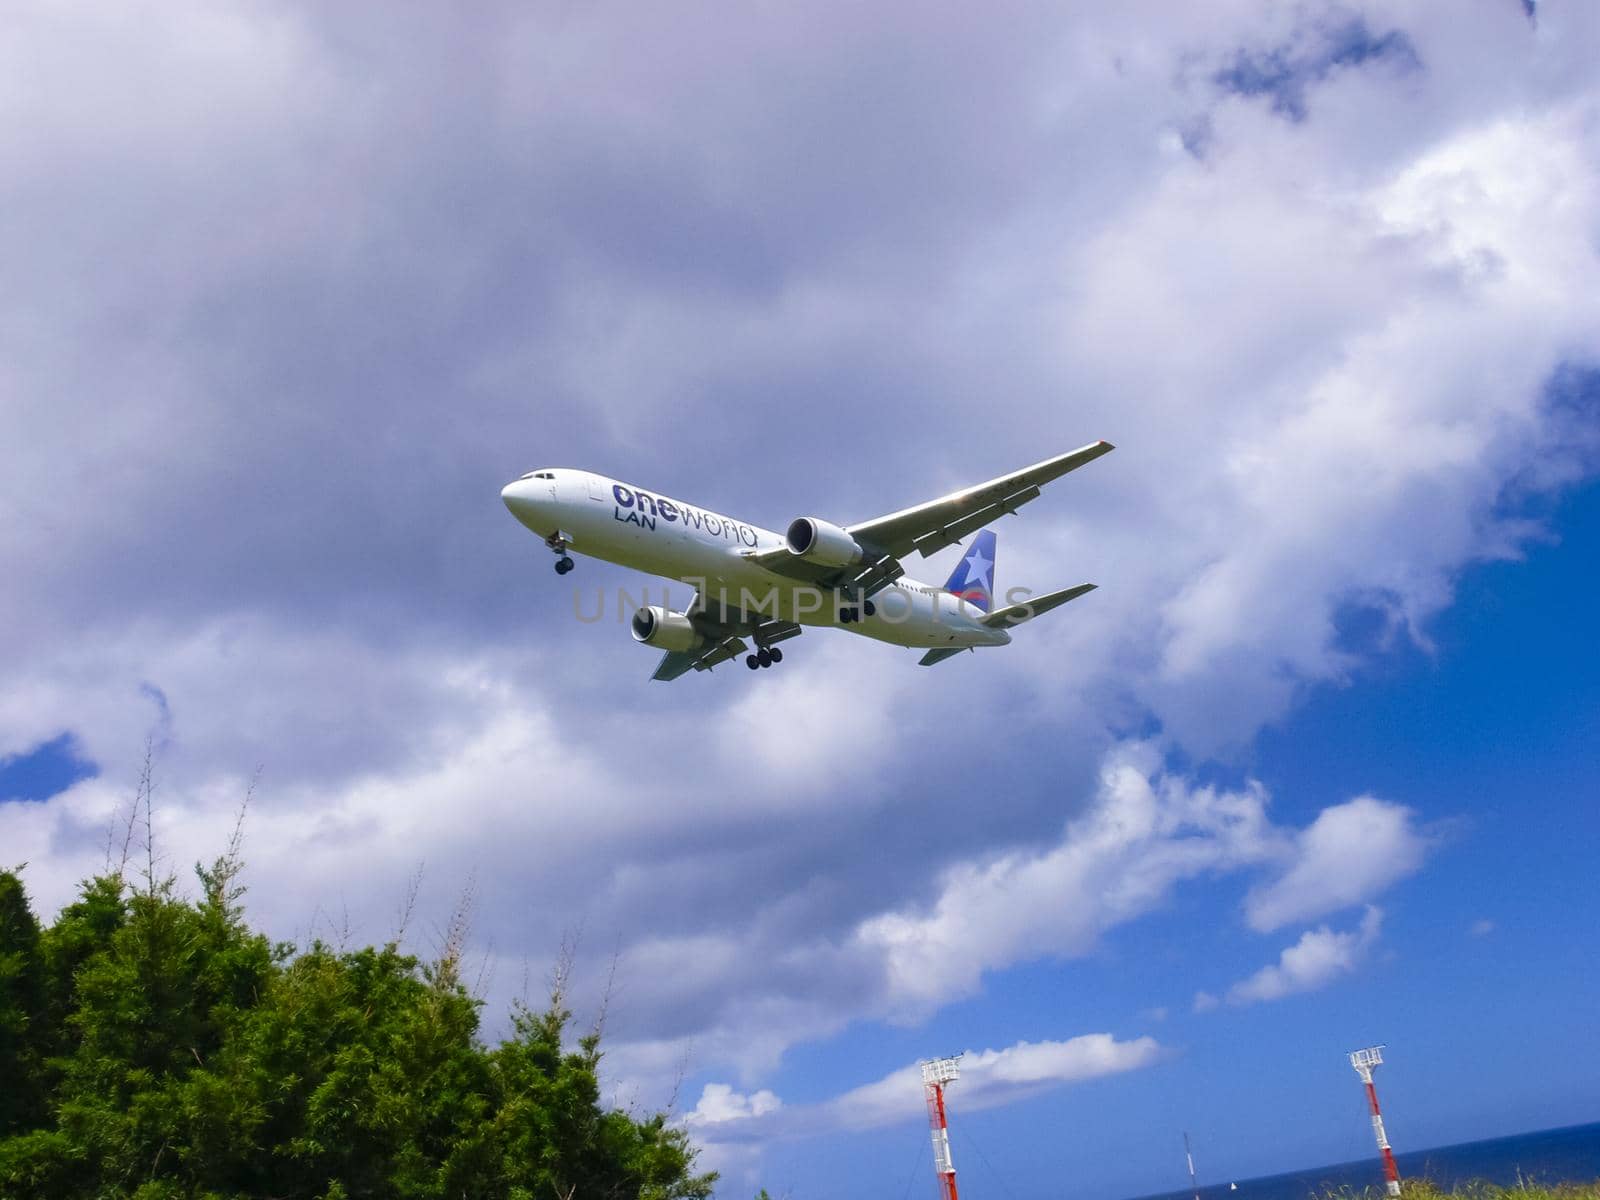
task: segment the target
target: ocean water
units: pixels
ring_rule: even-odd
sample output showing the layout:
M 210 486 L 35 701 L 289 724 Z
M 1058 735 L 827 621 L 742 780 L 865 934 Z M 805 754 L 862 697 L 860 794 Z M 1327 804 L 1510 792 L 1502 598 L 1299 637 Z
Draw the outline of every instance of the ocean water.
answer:
M 1401 1178 L 1428 1177 L 1445 1189 L 1477 1178 L 1499 1184 L 1515 1184 L 1519 1178 L 1540 1183 L 1600 1180 L 1600 1122 L 1423 1150 L 1395 1155 Z M 1237 1181 L 1237 1190 L 1229 1190 L 1228 1181 L 1201 1185 L 1200 1200 L 1304 1200 L 1331 1188 L 1371 1189 L 1381 1197 L 1384 1180 L 1376 1149 L 1370 1158 L 1266 1177 Z M 1141 1200 L 1191 1200 L 1193 1193 L 1186 1189 L 1148 1197 Z

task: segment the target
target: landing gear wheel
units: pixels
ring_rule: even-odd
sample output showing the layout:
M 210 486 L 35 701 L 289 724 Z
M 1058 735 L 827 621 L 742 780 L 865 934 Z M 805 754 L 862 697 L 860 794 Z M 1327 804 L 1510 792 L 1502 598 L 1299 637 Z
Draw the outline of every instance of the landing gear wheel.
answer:
M 761 665 L 756 654 L 751 654 L 746 657 L 746 664 L 749 669 L 754 670 L 758 669 Z
M 776 647 L 771 647 L 769 652 L 772 663 L 780 663 L 783 658 L 782 650 Z
M 874 602 L 867 599 L 864 603 L 864 611 L 866 616 L 870 618 L 876 614 L 877 608 Z
M 565 575 L 574 569 L 576 563 L 570 557 L 564 556 L 556 562 L 555 567 L 556 572 L 561 575 Z
M 766 668 L 771 666 L 774 660 L 772 652 L 768 648 L 763 648 L 757 652 L 756 657 L 761 667 Z

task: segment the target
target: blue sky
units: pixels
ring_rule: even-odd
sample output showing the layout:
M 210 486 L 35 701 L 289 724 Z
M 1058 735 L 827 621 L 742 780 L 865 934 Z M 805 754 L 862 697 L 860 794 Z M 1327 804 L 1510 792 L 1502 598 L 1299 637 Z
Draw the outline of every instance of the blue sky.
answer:
M 94 764 L 84 760 L 71 734 L 64 733 L 24 752 L 18 752 L 0 760 L 0 796 L 20 801 L 42 801 L 61 793 L 80 780 L 93 777 L 97 772 Z
M 592 1015 L 616 953 L 606 1080 L 619 1103 L 674 1104 L 733 1194 L 890 1195 L 928 1169 L 915 1060 L 969 1050 L 953 1101 L 956 1160 L 976 1188 L 1130 1196 L 1180 1184 L 1179 1132 L 1190 1129 L 1204 1173 L 1243 1176 L 1365 1154 L 1369 1137 L 1345 1049 L 1387 1040 L 1382 1086 L 1401 1148 L 1600 1116 L 1579 1065 L 1592 1060 L 1595 657 L 1586 618 L 1600 531 L 1599 15 L 1583 4 L 1382 4 L 935 8 L 888 2 L 867 8 L 622 10 L 490 3 L 463 14 L 161 3 L 80 15 L 25 3 L 0 16 L 0 256 L 13 280 L 0 337 L 0 844 L 48 915 L 103 858 L 153 742 L 158 851 L 177 871 L 223 844 L 247 789 L 251 916 L 278 937 L 387 937 L 421 868 L 411 947 L 426 955 L 469 881 L 488 1031 L 581 929 L 573 1001 Z M 778 671 L 648 683 L 651 660 L 615 622 L 576 622 L 573 603 L 646 581 L 591 561 L 561 582 L 497 494 L 530 466 L 584 466 L 774 528 L 803 513 L 853 523 L 1103 436 L 1119 448 L 998 527 L 998 586 L 1100 585 L 1009 648 L 923 670 L 896 649 L 808 633 Z M 945 579 L 957 550 L 910 568 Z
M 1064 1174 L 1086 1189 L 1179 1190 L 1186 1181 L 1180 1132 L 1189 1130 L 1205 1181 L 1243 1178 L 1367 1156 L 1372 1147 L 1362 1092 L 1343 1052 L 1375 1041 L 1387 1041 L 1389 1062 L 1377 1075 L 1392 1141 L 1403 1150 L 1598 1119 L 1600 1105 L 1588 1067 L 1600 1046 L 1591 1015 L 1600 999 L 1600 971 L 1593 951 L 1593 854 L 1600 837 L 1593 778 L 1600 708 L 1600 675 L 1585 597 L 1600 569 L 1600 488 L 1589 486 L 1550 513 L 1551 540 L 1520 562 L 1473 567 L 1460 581 L 1456 605 L 1430 624 L 1431 653 L 1408 644 L 1371 659 L 1349 686 L 1318 689 L 1287 721 L 1259 737 L 1247 769 L 1268 784 L 1315 807 L 1364 788 L 1400 797 L 1447 824 L 1435 869 L 1393 892 L 1382 954 L 1335 988 L 1247 1010 L 1192 1013 L 1183 982 L 1243 974 L 1261 954 L 1259 945 L 1228 927 L 1232 898 L 1199 888 L 1181 895 L 1169 911 L 1108 937 L 1093 957 L 1069 969 L 1034 963 L 991 977 L 984 995 L 911 1030 L 863 1028 L 836 1040 L 824 1060 L 828 1072 L 865 1076 L 927 1050 L 1037 1037 L 1063 1020 L 1099 1027 L 1155 1028 L 1176 1053 L 1157 1068 L 975 1114 L 961 1113 L 959 1082 L 950 1101 L 961 1132 L 953 1148 L 966 1188 L 984 1194 L 1046 1194 Z M 771 1155 L 771 1178 L 799 1193 L 820 1175 L 822 1192 L 847 1191 L 861 1174 L 896 1195 L 895 1169 L 912 1160 L 926 1133 L 914 1114 L 893 1131 L 854 1138 L 820 1156 L 808 1140 Z M 1153 1027 L 1140 1017 L 1155 1005 L 1170 1009 Z M 818 1069 L 814 1062 L 790 1086 L 800 1092 Z

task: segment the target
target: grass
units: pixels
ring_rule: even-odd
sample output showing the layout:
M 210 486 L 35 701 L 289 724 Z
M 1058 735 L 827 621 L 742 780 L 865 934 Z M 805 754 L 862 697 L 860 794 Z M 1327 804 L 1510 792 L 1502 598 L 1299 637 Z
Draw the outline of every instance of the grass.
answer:
M 1402 1181 L 1402 1200 L 1600 1200 L 1600 1180 L 1581 1183 L 1567 1182 L 1547 1184 L 1526 1179 L 1513 1186 L 1504 1186 L 1481 1181 L 1472 1181 L 1448 1190 L 1425 1178 Z M 1316 1195 L 1315 1200 L 1386 1200 L 1386 1193 L 1380 1186 L 1361 1189 L 1345 1187 L 1325 1190 Z

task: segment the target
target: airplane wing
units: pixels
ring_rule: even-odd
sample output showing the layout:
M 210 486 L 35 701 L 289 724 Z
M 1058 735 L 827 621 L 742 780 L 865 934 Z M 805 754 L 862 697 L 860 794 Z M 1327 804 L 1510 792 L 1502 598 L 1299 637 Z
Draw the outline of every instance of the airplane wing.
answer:
M 957 542 L 1001 516 L 1012 513 L 1040 494 L 1043 485 L 1115 449 L 1111 442 L 1101 441 L 915 507 L 847 527 L 847 532 L 869 552 L 864 560 L 846 569 L 819 566 L 781 547 L 764 551 L 747 551 L 746 557 L 778 575 L 869 598 L 905 573 L 899 560 L 914 550 L 926 557 Z
M 737 659 L 749 649 L 741 635 L 748 636 L 760 647 L 768 647 L 801 634 L 803 628 L 797 623 L 747 614 L 736 608 L 707 605 L 698 593 L 688 612 L 696 625 L 707 634 L 707 643 L 694 651 L 665 651 L 651 678 L 660 681 L 674 680 L 691 670 L 704 671 Z
M 820 566 L 794 554 L 784 546 L 771 550 L 745 552 L 745 557 L 780 575 L 823 587 L 869 598 L 904 574 L 904 569 L 895 555 L 879 552 L 871 553 L 862 561 L 844 569 Z
M 730 636 L 699 649 L 692 651 L 666 651 L 651 678 L 658 681 L 672 681 L 692 669 L 702 671 L 734 659 L 745 653 L 747 648 L 743 640 L 736 636 Z
M 1112 444 L 1103 440 L 932 501 L 846 528 L 855 541 L 898 559 L 915 550 L 925 557 L 961 540 L 1002 515 L 1013 512 L 1040 494 L 1043 485 L 1115 449 Z

